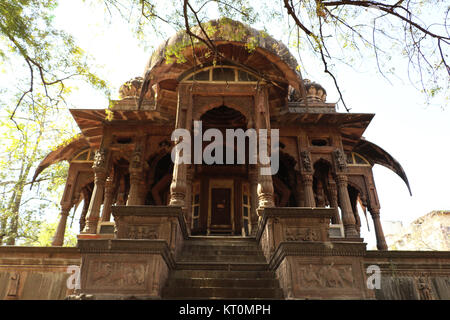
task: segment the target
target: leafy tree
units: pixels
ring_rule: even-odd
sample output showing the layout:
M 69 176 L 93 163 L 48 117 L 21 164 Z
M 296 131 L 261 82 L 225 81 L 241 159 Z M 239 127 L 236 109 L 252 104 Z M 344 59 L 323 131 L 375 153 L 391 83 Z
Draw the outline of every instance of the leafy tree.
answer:
M 53 166 L 52 170 L 45 170 L 38 180 L 35 190 L 29 191 L 31 178 L 37 165 L 51 149 L 61 143 L 63 139 L 73 136 L 75 132 L 69 125 L 69 117 L 67 110 L 64 118 L 62 111 L 53 105 L 48 105 L 44 94 L 35 93 L 31 96 L 24 98 L 20 108 L 15 110 L 16 114 L 15 123 L 0 118 L 0 125 L 2 129 L 0 136 L 4 147 L 0 156 L 0 236 L 7 245 L 14 245 L 18 239 L 29 240 L 36 240 L 39 234 L 40 225 L 45 211 L 57 206 L 67 173 L 67 165 L 63 163 Z M 11 114 L 13 107 L 5 107 L 2 113 Z
M 67 164 L 58 164 L 47 170 L 40 176 L 33 190 L 29 191 L 30 179 L 35 167 L 52 148 L 74 135 L 75 130 L 71 127 L 68 112 L 64 105 L 67 98 L 71 93 L 73 84 L 77 81 L 85 82 L 109 95 L 107 83 L 92 72 L 92 60 L 75 42 L 72 36 L 54 27 L 54 10 L 59 2 L 55 0 L 1 0 L 0 5 L 0 66 L 10 70 L 2 80 L 5 84 L 5 89 L 0 89 L 0 133 L 2 144 L 0 152 L 0 244 L 14 245 L 19 241 L 23 243 L 39 243 L 40 229 L 43 225 L 42 217 L 49 209 L 57 207 L 67 173 Z
M 10 120 L 15 121 L 16 112 L 25 97 L 30 96 L 36 90 L 43 92 L 49 103 L 58 103 L 63 101 L 68 92 L 66 88 L 68 79 L 82 79 L 98 89 L 102 90 L 109 95 L 106 82 L 90 71 L 90 59 L 82 49 L 75 44 L 74 38 L 61 30 L 54 28 L 53 23 L 54 16 L 53 11 L 59 2 L 55 0 L 1 0 L 0 5 L 0 63 L 11 62 L 16 65 L 19 58 L 28 72 L 28 81 L 20 83 L 15 106 L 10 115 Z
M 415 87 L 423 92 L 428 102 L 435 96 L 443 96 L 448 100 L 449 77 L 450 73 L 448 51 L 450 43 L 448 2 L 441 0 L 388 0 L 384 1 L 356 0 L 327 1 L 323 0 L 257 0 L 185 0 L 181 1 L 115 0 L 98 0 L 106 6 L 108 12 L 112 17 L 116 11 L 135 26 L 138 35 L 144 36 L 150 26 L 155 32 L 161 35 L 162 25 L 166 25 L 177 31 L 184 30 L 191 38 L 190 45 L 200 42 L 214 53 L 219 55 L 214 44 L 209 38 L 211 34 L 206 23 L 214 16 L 235 19 L 251 24 L 259 23 L 272 28 L 286 30 L 291 46 L 298 50 L 301 62 L 297 69 L 303 73 L 308 73 L 308 65 L 302 62 L 305 55 L 311 54 L 317 62 L 311 69 L 321 64 L 324 72 L 332 78 L 344 106 L 348 111 L 339 84 L 339 78 L 335 71 L 336 66 L 340 64 L 355 66 L 365 64 L 367 60 L 374 62 L 379 73 L 389 81 L 393 77 L 408 78 Z M 193 25 L 201 25 L 202 33 L 192 32 Z M 405 69 L 397 66 L 399 59 L 405 62 Z M 173 56 L 180 59 L 176 52 L 172 52 Z

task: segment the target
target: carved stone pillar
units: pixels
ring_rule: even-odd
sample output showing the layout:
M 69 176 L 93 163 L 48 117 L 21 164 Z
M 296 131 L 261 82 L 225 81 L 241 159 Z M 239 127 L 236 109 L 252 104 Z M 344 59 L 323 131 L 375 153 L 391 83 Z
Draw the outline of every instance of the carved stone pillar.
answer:
M 313 186 L 313 169 L 311 163 L 310 155 L 308 151 L 305 150 L 300 152 L 301 165 L 302 169 L 301 178 L 303 184 L 304 204 L 305 207 L 316 207 L 315 199 L 314 195 Z
M 348 238 L 353 238 L 358 237 L 358 233 L 356 229 L 354 216 L 347 187 L 348 185 L 348 177 L 345 175 L 339 174 L 341 175 L 337 175 L 337 181 L 339 198 L 341 203 L 342 219 L 344 227 L 345 235 Z
M 89 189 L 86 187 L 82 190 L 84 202 L 82 211 L 81 213 L 79 222 L 80 226 L 80 233 L 84 230 L 86 223 L 86 217 L 88 210 L 91 198 L 91 194 Z
M 125 205 L 126 201 L 125 200 L 126 196 L 125 191 L 125 185 L 124 176 L 121 174 L 118 179 L 118 188 L 116 200 L 116 205 Z
M 142 182 L 143 176 L 142 151 L 142 147 L 138 142 L 134 151 L 132 155 L 129 168 L 130 178 L 130 188 L 127 203 L 127 205 L 138 205 L 142 204 L 140 197 L 140 189 Z
M 270 138 L 269 134 L 270 130 L 270 117 L 268 103 L 268 96 L 267 87 L 263 86 L 258 90 L 256 97 L 256 106 L 255 110 L 256 114 L 256 127 L 259 135 L 260 129 L 267 129 L 267 142 L 259 136 L 258 139 L 261 144 L 266 144 L 269 156 L 270 150 Z M 259 164 L 258 177 L 258 183 L 257 187 L 258 201 L 258 212 L 268 207 L 275 207 L 274 198 L 274 190 L 273 186 L 272 175 L 265 175 L 261 174 L 261 170 L 270 170 L 270 164 Z
M 250 202 L 251 210 L 250 215 L 251 227 L 251 231 L 252 235 L 255 235 L 257 230 L 258 221 L 258 217 L 256 212 L 258 204 L 257 198 L 258 176 L 258 171 L 257 173 L 258 168 L 257 165 L 250 165 L 249 172 L 250 194 Z
M 99 218 L 100 208 L 103 201 L 104 191 L 107 174 L 107 153 L 105 149 L 101 148 L 95 152 L 93 168 L 94 172 L 94 186 L 88 211 L 86 218 L 86 224 L 84 229 L 82 233 L 89 234 L 95 234 Z
M 111 213 L 111 207 L 113 203 L 114 189 L 115 189 L 113 176 L 110 175 L 106 180 L 105 188 L 105 192 L 104 199 L 102 216 L 101 220 L 104 222 L 108 222 L 110 221 Z
M 194 168 L 190 167 L 187 169 L 186 178 L 187 187 L 186 190 L 186 210 L 185 215 L 186 225 L 189 226 L 188 231 L 190 234 L 190 229 L 192 217 L 192 194 L 193 174 L 193 169 Z
M 316 207 L 313 189 L 313 175 L 311 174 L 301 174 L 304 188 L 305 200 L 305 207 Z
M 372 209 L 374 208 L 370 208 L 369 210 L 371 214 L 374 223 L 375 233 L 376 234 L 377 246 L 378 250 L 388 250 L 388 248 L 382 228 L 380 220 L 380 211 L 378 208 Z
M 296 172 L 296 177 L 294 193 L 295 194 L 296 204 L 299 207 L 305 207 L 305 200 L 303 187 L 301 181 L 301 177 L 300 173 Z
M 170 199 L 169 206 L 182 206 L 185 210 L 186 194 L 186 164 L 182 163 L 178 163 L 178 153 L 177 158 L 174 164 L 173 170 L 172 181 L 170 187 Z M 179 85 L 178 92 L 178 100 L 176 122 L 176 129 L 181 128 L 190 128 L 190 123 L 188 127 L 186 123 L 188 109 L 192 109 L 192 103 L 191 86 L 183 85 Z M 180 140 L 174 142 L 176 144 L 180 142 Z
M 341 224 L 342 222 L 339 214 L 338 195 L 337 187 L 335 182 L 330 182 L 328 186 L 330 194 L 330 204 L 333 209 L 334 207 L 334 214 L 332 218 L 332 223 L 335 224 Z
M 67 222 L 67 218 L 72 207 L 72 203 L 67 205 L 63 205 L 61 209 L 59 222 L 52 242 L 52 246 L 62 246 L 64 241 L 64 236 Z

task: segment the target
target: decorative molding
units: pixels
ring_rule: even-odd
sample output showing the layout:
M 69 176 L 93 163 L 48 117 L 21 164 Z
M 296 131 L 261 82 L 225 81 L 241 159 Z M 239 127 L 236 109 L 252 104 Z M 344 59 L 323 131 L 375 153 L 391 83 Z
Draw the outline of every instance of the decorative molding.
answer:
M 173 269 L 175 265 L 175 260 L 166 241 L 164 240 L 145 240 L 123 239 L 109 239 L 101 240 L 97 239 L 93 240 L 80 240 L 78 242 L 78 247 L 82 254 L 97 254 L 101 253 L 122 254 L 160 254 L 166 263 L 169 269 Z

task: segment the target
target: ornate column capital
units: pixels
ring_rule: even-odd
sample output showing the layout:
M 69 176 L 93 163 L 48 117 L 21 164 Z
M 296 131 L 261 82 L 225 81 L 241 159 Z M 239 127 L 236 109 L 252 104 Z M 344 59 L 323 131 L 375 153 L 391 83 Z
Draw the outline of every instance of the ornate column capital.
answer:
M 310 183 L 312 186 L 313 180 L 313 175 L 308 173 L 309 174 L 302 174 L 301 176 L 303 181 L 305 185 L 309 185 Z
M 338 185 L 342 186 L 343 185 L 347 185 L 348 183 L 348 179 L 347 175 L 339 174 L 336 177 L 336 178 Z

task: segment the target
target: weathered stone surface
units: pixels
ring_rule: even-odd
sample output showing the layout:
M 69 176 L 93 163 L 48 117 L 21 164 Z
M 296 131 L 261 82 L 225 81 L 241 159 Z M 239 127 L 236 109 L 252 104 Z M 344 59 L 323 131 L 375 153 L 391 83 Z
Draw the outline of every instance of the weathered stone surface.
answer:
M 112 206 L 112 213 L 116 223 L 117 235 L 117 239 L 161 239 L 167 242 L 172 253 L 177 256 L 183 245 L 183 241 L 187 236 L 186 226 L 181 207 L 157 206 Z
M 79 266 L 81 262 L 81 257 L 77 248 L 57 247 L 3 247 L 0 247 L 0 299 L 23 300 L 31 299 L 34 300 L 55 300 L 62 299 L 66 296 L 73 293 L 73 289 L 67 288 L 67 280 L 70 274 L 67 271 L 68 266 Z
M 79 240 L 79 247 L 82 255 L 81 274 L 81 293 L 92 294 L 98 299 L 122 299 L 126 297 L 153 298 L 160 298 L 162 289 L 168 276 L 169 269 L 174 268 L 174 259 L 165 240 L 149 240 L 117 239 L 115 240 Z

